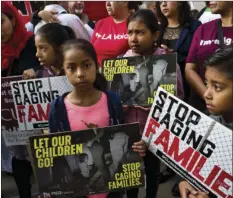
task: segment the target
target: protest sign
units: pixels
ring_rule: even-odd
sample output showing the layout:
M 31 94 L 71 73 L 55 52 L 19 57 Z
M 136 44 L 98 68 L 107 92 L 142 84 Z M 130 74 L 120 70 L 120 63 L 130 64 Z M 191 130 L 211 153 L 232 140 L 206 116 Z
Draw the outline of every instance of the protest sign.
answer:
M 144 175 L 142 163 L 142 158 L 132 150 L 133 143 L 140 140 L 139 127 L 139 123 L 134 123 L 132 124 L 120 125 L 102 128 L 96 128 L 79 131 L 58 133 L 47 135 L 35 136 L 30 138 L 30 143 L 33 161 L 38 181 L 40 192 L 50 193 L 52 195 L 71 195 L 68 197 L 74 197 L 113 191 L 118 191 L 122 189 L 135 188 L 144 186 Z
M 123 105 L 128 105 L 151 106 L 158 87 L 160 86 L 172 94 L 176 95 L 177 84 L 176 63 L 176 54 L 167 54 L 165 55 L 139 56 L 132 57 L 128 57 L 113 59 L 107 59 L 103 60 L 103 73 L 109 84 L 111 90 L 120 94 Z
M 66 92 L 71 91 L 72 87 L 65 76 L 61 76 L 59 77 L 55 77 L 36 79 L 17 81 L 11 83 L 11 87 L 15 106 L 19 128 L 19 130 L 47 129 L 48 127 L 48 118 L 50 107 L 50 102 Z
M 233 180 L 232 173 L 232 131 L 180 100 L 163 89 L 159 88 L 149 115 L 142 138 L 149 144 L 149 149 L 171 168 L 191 184 L 201 191 L 208 192 L 211 197 L 223 197 L 232 198 L 232 184 Z
M 1 111 L 1 129 L 2 133 L 6 146 L 23 145 L 27 144 L 29 141 L 28 137 L 34 135 L 38 134 L 37 135 L 41 133 L 42 132 L 38 130 L 26 131 L 19 131 L 18 126 L 17 117 L 14 104 L 13 101 L 10 84 L 11 81 L 21 80 L 23 78 L 19 76 L 14 76 L 16 77 L 7 77 L 1 78 L 1 94 L 2 98 L 1 103 L 2 106 Z

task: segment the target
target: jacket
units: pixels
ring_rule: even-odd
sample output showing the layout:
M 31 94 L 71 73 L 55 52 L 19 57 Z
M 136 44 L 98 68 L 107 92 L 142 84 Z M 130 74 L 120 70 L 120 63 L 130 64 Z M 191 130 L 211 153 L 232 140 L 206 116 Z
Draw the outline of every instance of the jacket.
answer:
M 51 102 L 49 117 L 49 125 L 50 133 L 62 132 L 67 131 L 71 131 L 70 126 L 68 119 L 68 114 L 67 116 L 66 108 L 64 102 L 64 98 L 69 94 L 67 93 L 66 93 L 61 96 L 60 96 Z M 124 122 L 123 109 L 120 99 L 120 97 L 116 94 L 112 92 L 108 91 L 104 93 L 106 93 L 108 100 L 108 108 L 110 117 L 109 124 L 112 125 L 123 124 Z

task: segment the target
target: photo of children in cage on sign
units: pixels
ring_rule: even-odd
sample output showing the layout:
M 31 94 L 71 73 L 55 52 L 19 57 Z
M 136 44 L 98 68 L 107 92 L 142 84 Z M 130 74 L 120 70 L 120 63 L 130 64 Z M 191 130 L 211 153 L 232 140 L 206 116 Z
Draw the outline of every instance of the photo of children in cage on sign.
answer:
M 30 139 L 32 154 L 37 176 L 40 192 L 48 192 L 52 195 L 55 195 L 57 191 L 61 191 L 62 194 L 73 197 L 82 196 L 90 194 L 96 194 L 106 192 L 116 191 L 120 189 L 125 189 L 139 187 L 144 185 L 144 178 L 142 160 L 138 153 L 137 153 L 132 150 L 132 146 L 135 142 L 140 140 L 139 127 L 138 123 L 121 125 L 103 128 L 96 128 L 69 133 L 61 133 L 39 136 L 35 136 Z M 40 141 L 46 141 L 44 148 L 39 148 Z M 48 162 L 45 160 L 49 158 L 53 158 Z M 47 178 L 46 183 L 44 180 L 45 176 Z
M 123 104 L 126 105 L 133 106 L 131 105 L 149 106 L 153 103 L 153 99 L 159 86 L 163 87 L 164 89 L 173 94 L 176 95 L 176 81 L 177 77 L 176 70 L 176 54 L 165 54 L 161 55 L 142 56 L 128 57 L 108 60 L 104 60 L 103 65 L 103 72 L 106 78 L 109 82 L 109 85 L 111 90 L 120 94 Z

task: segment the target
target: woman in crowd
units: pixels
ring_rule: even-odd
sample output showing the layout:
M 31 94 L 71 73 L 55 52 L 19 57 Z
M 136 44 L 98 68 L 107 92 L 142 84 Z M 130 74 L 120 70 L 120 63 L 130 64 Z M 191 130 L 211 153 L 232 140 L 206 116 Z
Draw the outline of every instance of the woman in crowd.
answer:
M 203 66 L 203 62 L 219 48 L 223 48 L 226 46 L 232 45 L 233 41 L 233 24 L 232 20 L 233 16 L 233 1 L 219 1 L 214 2 L 210 2 L 209 6 L 213 14 L 221 14 L 221 19 L 214 20 L 204 24 L 199 27 L 195 33 L 189 52 L 186 62 L 186 66 L 185 71 L 186 78 L 189 84 L 192 89 L 189 104 L 202 111 L 206 110 L 206 106 L 204 102 L 204 94 L 206 90 L 206 87 L 204 83 L 205 79 L 204 77 L 205 69 Z
M 185 63 L 194 34 L 197 28 L 197 27 L 202 24 L 198 21 L 191 18 L 190 12 L 191 8 L 190 7 L 189 2 L 183 1 L 178 2 L 172 1 L 162 1 L 156 3 L 157 14 L 160 21 L 161 33 L 158 42 L 159 45 L 162 45 L 163 48 L 167 48 L 172 51 L 177 52 L 177 61 L 180 67 L 183 79 L 183 85 L 185 93 L 185 97 L 184 100 L 187 101 L 189 94 L 189 88 L 185 79 Z
M 108 17 L 97 22 L 94 31 L 91 41 L 97 53 L 98 61 L 99 64 L 102 65 L 102 60 L 109 58 L 115 58 L 120 55 L 125 53 L 129 48 L 128 43 L 127 24 L 127 20 L 131 14 L 132 10 L 136 11 L 141 2 L 133 2 L 129 1 L 121 2 L 114 2 L 106 1 L 106 7 L 109 17 Z
M 14 6 L 7 2 L 1 2 L 1 21 L 2 25 L 1 34 L 1 39 L 2 61 L 1 60 L 2 77 L 22 75 L 24 79 L 33 78 L 35 77 L 35 72 L 41 67 L 35 55 L 36 53 L 35 43 L 33 33 L 27 32 L 21 17 L 17 10 Z M 13 174 L 18 190 L 20 198 L 31 198 L 31 190 L 30 177 L 32 174 L 32 168 L 30 163 L 27 159 L 27 151 L 25 146 L 14 146 L 12 148 L 14 156 L 12 160 L 12 168 Z
M 15 7 L 9 3 L 5 2 L 1 2 L 1 17 L 2 17 L 1 21 L 2 25 L 1 34 L 1 43 L 2 57 L 1 64 L 2 72 L 2 77 L 10 76 L 23 75 L 24 78 L 34 77 L 35 71 L 40 67 L 37 59 L 35 55 L 36 51 L 34 40 L 34 37 L 32 33 L 27 31 L 24 25 L 22 18 Z

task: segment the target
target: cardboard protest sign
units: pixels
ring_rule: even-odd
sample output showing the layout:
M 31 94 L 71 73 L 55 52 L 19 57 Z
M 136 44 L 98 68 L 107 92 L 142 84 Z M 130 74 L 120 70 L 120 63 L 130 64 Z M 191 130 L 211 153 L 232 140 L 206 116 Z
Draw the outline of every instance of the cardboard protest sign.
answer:
M 90 194 L 95 194 L 112 191 L 118 191 L 122 189 L 135 188 L 144 186 L 144 176 L 142 158 L 132 150 L 133 143 L 140 140 L 139 127 L 139 123 L 134 123 L 132 124 L 120 125 L 102 128 L 96 128 L 79 131 L 58 133 L 47 135 L 35 136 L 30 138 L 30 143 L 33 161 L 37 177 L 40 192 L 50 193 L 52 195 L 68 195 L 75 198 L 78 196 L 82 196 Z
M 11 87 L 16 111 L 19 128 L 19 130 L 47 129 L 48 127 L 48 116 L 50 108 L 50 102 L 59 96 L 66 92 L 71 91 L 72 87 L 65 76 L 56 77 L 35 79 L 28 80 L 16 81 L 11 83 Z
M 2 133 L 6 146 L 23 145 L 27 144 L 29 141 L 28 137 L 34 135 L 42 133 L 38 130 L 26 131 L 19 131 L 19 130 L 15 108 L 11 91 L 10 82 L 13 81 L 19 80 L 23 79 L 19 76 L 14 76 L 16 77 L 7 77 L 1 78 L 1 94 L 2 98 L 1 103 L 2 108 L 1 111 L 1 129 Z
M 176 95 L 177 91 L 177 82 L 176 65 L 177 61 L 176 58 L 176 54 L 168 54 L 164 55 L 140 56 L 131 57 L 127 57 L 114 59 L 107 59 L 103 60 L 103 73 L 109 84 L 111 90 L 120 94 L 123 105 L 130 105 L 151 106 L 158 87 L 160 86 L 172 94 Z
M 182 177 L 198 189 L 209 193 L 211 197 L 223 197 L 232 198 L 232 184 L 233 180 L 232 173 L 232 131 L 180 100 L 163 89 L 159 88 L 148 118 L 143 135 L 143 139 L 149 144 L 149 149 L 165 163 Z

